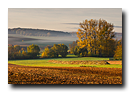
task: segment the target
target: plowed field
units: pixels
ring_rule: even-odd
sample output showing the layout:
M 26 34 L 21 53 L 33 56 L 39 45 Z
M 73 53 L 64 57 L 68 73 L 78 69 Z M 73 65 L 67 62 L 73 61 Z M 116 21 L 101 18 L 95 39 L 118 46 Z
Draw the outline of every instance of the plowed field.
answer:
M 122 68 L 106 68 L 88 67 L 37 67 L 23 66 L 11 64 L 8 64 L 8 83 L 11 84 L 122 84 Z
M 122 61 L 107 61 L 108 63 L 113 64 L 118 64 L 122 65 Z

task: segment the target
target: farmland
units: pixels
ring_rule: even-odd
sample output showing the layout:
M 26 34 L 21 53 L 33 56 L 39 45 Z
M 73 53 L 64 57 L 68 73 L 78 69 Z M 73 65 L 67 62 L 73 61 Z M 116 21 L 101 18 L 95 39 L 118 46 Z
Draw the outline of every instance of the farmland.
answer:
M 65 58 L 60 58 L 62 57 L 57 58 L 53 58 L 37 59 L 19 60 L 9 60 L 8 63 L 8 83 L 11 84 L 122 84 L 122 65 L 121 61 L 109 61 L 109 58 L 90 57 L 77 57 L 73 55 L 69 55 Z M 91 64 L 63 64 L 59 63 L 49 62 L 51 60 L 53 61 L 72 62 L 72 60 L 76 62 L 78 60 L 82 61 L 97 62 L 104 61 L 104 60 L 109 62 L 111 64 L 99 64 L 95 65 Z
M 9 21 L 8 26 L 8 84 L 122 84 L 122 44 L 123 46 L 122 37 L 122 24 L 121 19 L 122 13 L 117 13 L 122 10 L 108 10 L 101 9 L 97 10 L 93 9 L 80 9 L 76 10 L 72 9 L 64 9 L 66 10 L 58 9 L 31 9 L 33 10 L 27 9 L 9 9 L 9 13 L 8 17 Z M 113 15 L 115 11 L 117 11 L 115 15 Z M 109 14 L 103 14 L 109 12 Z M 108 19 L 102 19 L 106 17 Z M 78 11 L 78 13 L 75 12 Z
M 8 67 L 8 83 L 11 84 L 122 84 L 122 69 L 120 68 L 104 68 L 86 67 L 74 67 L 76 68 L 68 67 L 34 67 L 24 66 L 9 64 Z
M 113 64 L 101 65 L 97 65 L 93 64 L 95 65 L 90 64 L 92 65 L 86 64 L 88 65 L 84 64 L 86 65 L 82 64 L 63 64 L 59 63 L 47 62 L 50 60 L 66 61 L 78 61 L 76 60 L 85 61 L 89 60 L 92 61 L 96 61 L 107 60 L 108 62 L 109 58 L 105 58 L 93 57 L 81 57 L 79 58 L 73 55 L 67 55 L 67 57 L 65 58 L 60 58 L 62 57 L 56 58 L 52 58 L 38 59 L 34 59 L 20 60 L 9 60 L 8 63 L 19 65 L 28 66 L 42 66 L 40 67 L 45 66 L 53 67 L 51 66 L 55 67 L 53 66 L 57 67 L 61 67 L 59 66 L 64 67 L 74 67 L 87 66 L 102 67 L 117 68 L 122 68 L 122 65 L 118 64 Z

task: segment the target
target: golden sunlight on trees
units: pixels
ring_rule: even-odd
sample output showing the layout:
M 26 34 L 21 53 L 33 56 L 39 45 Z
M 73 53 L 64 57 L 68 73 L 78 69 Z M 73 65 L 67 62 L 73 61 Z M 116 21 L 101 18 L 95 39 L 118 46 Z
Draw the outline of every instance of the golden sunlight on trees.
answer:
M 45 49 L 42 54 L 41 58 L 50 57 L 58 57 L 58 55 L 61 55 L 62 57 L 66 57 L 68 53 L 68 51 L 67 53 L 68 47 L 66 45 L 62 44 L 54 44 L 52 48 L 48 49 L 50 48 L 45 48 Z
M 27 52 L 30 53 L 31 53 L 32 58 L 38 57 L 36 56 L 39 55 L 40 49 L 38 45 L 35 45 L 33 44 L 28 47 L 27 48 Z
M 49 56 L 49 52 L 50 54 L 49 48 L 45 48 L 44 52 L 42 53 L 42 57 L 45 58 L 45 57 L 48 58 Z
M 114 59 L 121 59 L 122 61 L 122 39 L 118 41 L 117 40 L 117 45 L 114 56 Z
M 114 57 L 114 59 L 118 59 L 122 60 L 122 45 L 118 45 L 120 46 L 117 46 Z
M 74 40 L 72 44 L 69 44 L 70 54 L 74 54 L 74 49 L 76 45 L 77 47 L 77 42 L 75 41 Z
M 92 19 L 90 20 L 86 20 L 82 22 L 84 23 L 80 23 L 80 27 L 82 28 L 78 29 L 77 36 L 79 38 L 79 42 L 77 43 L 80 48 L 86 48 L 88 52 L 88 56 L 113 56 L 114 54 L 114 50 L 113 52 L 115 45 L 114 39 L 113 39 L 115 35 L 113 31 L 114 27 L 113 29 L 113 24 L 109 23 L 107 23 L 107 21 L 102 19 L 96 20 Z

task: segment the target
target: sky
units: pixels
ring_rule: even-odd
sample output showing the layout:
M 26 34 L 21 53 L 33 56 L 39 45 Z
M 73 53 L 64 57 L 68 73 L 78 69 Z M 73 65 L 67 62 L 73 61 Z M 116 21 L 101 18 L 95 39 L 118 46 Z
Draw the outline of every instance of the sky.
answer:
M 73 32 L 77 32 L 79 27 L 79 23 L 81 23 L 85 20 L 88 19 L 86 20 L 94 19 L 99 20 L 100 18 L 105 20 L 109 23 L 111 23 L 114 25 L 114 29 L 113 31 L 122 33 L 122 9 L 120 8 L 8 8 L 8 28 L 18 28 L 18 27 L 22 28 L 26 28 L 43 29 L 54 30 L 58 31 Z

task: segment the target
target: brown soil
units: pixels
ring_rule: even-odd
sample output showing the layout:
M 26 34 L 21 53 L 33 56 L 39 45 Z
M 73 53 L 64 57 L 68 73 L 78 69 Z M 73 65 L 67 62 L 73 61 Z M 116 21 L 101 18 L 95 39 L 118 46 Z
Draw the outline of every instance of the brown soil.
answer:
M 49 60 L 48 62 L 62 64 L 84 64 L 88 65 L 86 64 L 93 65 L 104 65 L 108 64 L 108 62 L 104 60 L 105 61 L 83 61 L 79 60 L 75 61 L 67 61 L 53 60 Z
M 12 64 L 8 64 L 8 67 L 14 67 L 29 68 L 37 68 L 46 69 L 50 69 L 65 70 L 74 72 L 87 73 L 98 74 L 102 75 L 106 74 L 104 75 L 117 76 L 122 76 L 122 68 L 105 68 L 91 67 L 40 67 L 26 66 L 16 65 Z
M 108 63 L 113 64 L 118 64 L 122 65 L 122 61 L 107 61 Z
M 120 68 L 106 68 L 88 67 L 39 67 L 25 66 L 10 64 L 8 64 L 8 83 L 11 84 L 122 84 L 122 69 Z

